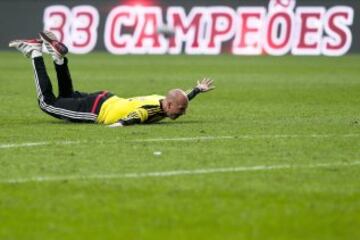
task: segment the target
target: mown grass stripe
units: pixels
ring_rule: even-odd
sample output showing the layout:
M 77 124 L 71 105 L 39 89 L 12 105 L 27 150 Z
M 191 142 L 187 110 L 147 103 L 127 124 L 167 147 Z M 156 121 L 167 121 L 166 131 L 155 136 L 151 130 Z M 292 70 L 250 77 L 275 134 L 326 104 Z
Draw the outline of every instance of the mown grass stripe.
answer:
M 200 141 L 223 140 L 233 140 L 240 139 L 238 140 L 251 139 L 267 139 L 290 138 L 336 138 L 340 137 L 347 138 L 353 138 L 360 137 L 360 134 L 312 134 L 308 135 L 286 134 L 276 134 L 272 135 L 248 135 L 226 136 L 207 136 L 185 137 L 163 138 L 154 138 L 133 140 L 119 139 L 115 141 L 121 141 L 133 143 L 152 142 L 181 141 Z M 36 142 L 14 143 L 8 143 L 0 144 L 0 149 L 20 148 L 33 147 L 48 145 L 65 145 L 87 143 L 87 140 L 80 140 L 78 141 L 46 141 Z M 111 142 L 111 140 L 107 141 L 100 141 L 103 142 Z M 91 142 L 95 142 L 92 139 Z
M 131 179 L 145 178 L 168 177 L 176 176 L 195 175 L 213 174 L 222 173 L 235 173 L 242 172 L 265 171 L 275 170 L 298 169 L 317 168 L 340 167 L 349 167 L 353 166 L 360 165 L 360 161 L 355 161 L 351 162 L 346 162 L 320 163 L 305 165 L 293 165 L 289 164 L 273 165 L 240 166 L 236 167 L 215 168 L 203 169 L 177 170 L 166 171 L 150 172 L 138 172 L 130 173 L 108 174 L 80 175 L 49 176 L 37 176 L 20 178 L 4 179 L 0 180 L 0 183 L 5 184 L 18 184 L 32 182 L 55 182 L 68 181 L 91 180 Z

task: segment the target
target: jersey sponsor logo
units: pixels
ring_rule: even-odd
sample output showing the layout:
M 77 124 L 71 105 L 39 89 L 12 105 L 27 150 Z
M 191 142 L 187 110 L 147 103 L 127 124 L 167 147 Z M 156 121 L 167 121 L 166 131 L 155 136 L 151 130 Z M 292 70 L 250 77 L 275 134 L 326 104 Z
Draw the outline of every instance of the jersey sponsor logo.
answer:
M 354 18 L 354 11 L 352 7 L 346 6 L 332 6 L 327 8 L 322 6 L 296 6 L 296 0 L 270 0 L 268 6 L 240 6 L 235 9 L 228 6 L 193 7 L 187 11 L 182 6 L 173 6 L 167 7 L 165 12 L 162 7 L 154 6 L 124 5 L 116 6 L 109 11 L 104 24 L 103 40 L 105 48 L 112 54 L 192 54 L 207 54 L 214 55 L 226 52 L 238 55 L 270 55 L 279 56 L 288 54 L 297 55 L 315 55 L 338 56 L 344 55 L 350 50 L 353 38 L 351 29 Z M 88 5 L 76 6 L 72 8 L 62 5 L 53 5 L 46 8 L 44 12 L 44 29 L 53 31 L 64 43 L 68 45 L 71 52 L 81 54 L 91 52 L 95 47 L 98 41 L 99 12 L 95 7 Z M 158 32 L 165 27 L 167 32 Z

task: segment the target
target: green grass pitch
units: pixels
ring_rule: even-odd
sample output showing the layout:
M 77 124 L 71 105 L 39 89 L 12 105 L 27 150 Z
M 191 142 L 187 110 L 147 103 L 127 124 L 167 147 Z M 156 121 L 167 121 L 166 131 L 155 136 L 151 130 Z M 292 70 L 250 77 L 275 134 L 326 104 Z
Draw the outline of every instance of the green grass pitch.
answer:
M 258 240 L 281 239 L 341 239 L 360 240 L 360 55 L 354 55 L 338 58 L 314 57 L 290 57 L 182 56 L 114 56 L 104 53 L 95 53 L 84 56 L 70 56 L 70 68 L 76 89 L 86 91 L 109 90 L 123 97 L 147 95 L 151 93 L 165 94 L 167 90 L 178 87 L 186 89 L 193 87 L 196 81 L 206 76 L 215 79 L 216 90 L 199 96 L 191 102 L 187 114 L 176 121 L 167 120 L 160 124 L 136 126 L 113 129 L 93 124 L 73 124 L 54 119 L 41 112 L 37 105 L 31 62 L 15 52 L 0 52 L 0 239 L 124 239 L 128 240 L 167 239 L 254 239 Z M 54 70 L 51 61 L 47 58 L 48 73 L 55 80 Z

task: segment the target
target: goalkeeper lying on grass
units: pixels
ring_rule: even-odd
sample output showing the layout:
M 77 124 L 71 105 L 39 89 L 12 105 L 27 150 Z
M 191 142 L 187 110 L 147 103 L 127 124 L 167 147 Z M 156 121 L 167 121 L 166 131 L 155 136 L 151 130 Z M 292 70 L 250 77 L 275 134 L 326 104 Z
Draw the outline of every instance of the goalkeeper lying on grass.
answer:
M 100 91 L 92 93 L 74 92 L 72 82 L 67 64 L 68 60 L 64 56 L 68 51 L 66 46 L 62 43 L 58 41 L 53 33 L 45 31 L 40 33 L 40 39 L 22 40 L 16 40 L 9 43 L 9 46 L 17 49 L 32 60 L 35 77 L 35 82 L 38 100 L 40 108 L 46 113 L 54 117 L 67 120 L 74 122 L 94 122 L 108 125 L 115 127 L 144 123 L 151 123 L 159 121 L 167 117 L 172 119 L 176 119 L 185 113 L 188 106 L 188 102 L 195 97 L 198 93 L 210 91 L 215 88 L 212 85 L 213 81 L 209 79 L 204 79 L 198 82 L 196 87 L 187 93 L 180 89 L 176 89 L 170 90 L 166 96 L 154 95 L 130 98 L 121 98 L 107 91 Z M 53 58 L 57 75 L 59 90 L 59 96 L 55 97 L 49 77 L 46 70 L 42 55 L 43 45 Z

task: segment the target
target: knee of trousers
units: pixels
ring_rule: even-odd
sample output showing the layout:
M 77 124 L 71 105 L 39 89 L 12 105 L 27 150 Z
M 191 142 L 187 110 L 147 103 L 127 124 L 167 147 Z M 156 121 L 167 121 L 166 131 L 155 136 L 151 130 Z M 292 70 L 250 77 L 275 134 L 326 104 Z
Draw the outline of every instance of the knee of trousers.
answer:
M 41 110 L 47 113 L 52 113 L 48 110 L 53 106 L 53 101 L 45 101 L 41 99 L 38 99 L 38 104 Z
M 53 117 L 60 119 L 64 119 L 64 117 L 60 115 L 56 114 L 46 110 L 46 109 L 41 108 L 42 111 L 47 114 Z
M 51 111 L 50 107 L 51 109 L 51 105 L 44 104 L 44 102 L 40 102 L 40 100 L 38 100 L 38 103 L 41 110 L 45 113 L 51 116 L 56 118 L 60 119 L 64 118 L 61 115 L 57 114 L 52 111 Z

